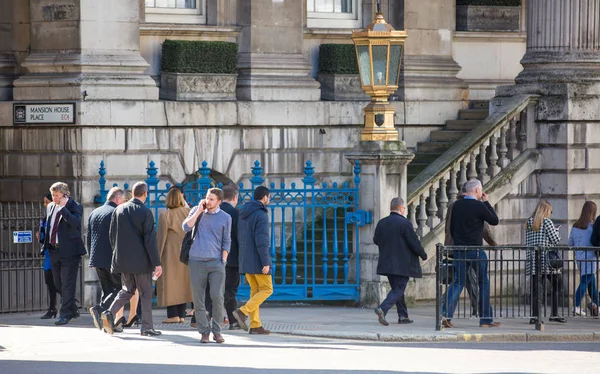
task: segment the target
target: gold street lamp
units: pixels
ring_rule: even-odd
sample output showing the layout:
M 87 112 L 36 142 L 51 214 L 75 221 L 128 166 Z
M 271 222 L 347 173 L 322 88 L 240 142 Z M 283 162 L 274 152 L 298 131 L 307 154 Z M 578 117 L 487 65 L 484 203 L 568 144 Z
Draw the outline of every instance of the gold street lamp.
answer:
M 379 8 L 379 3 L 374 22 L 362 30 L 352 32 L 352 38 L 355 46 L 362 88 L 365 92 L 372 97 L 372 101 L 365 107 L 365 125 L 361 134 L 361 141 L 398 141 L 398 133 L 394 126 L 394 109 L 388 101 L 388 97 L 398 89 L 399 72 L 404 43 L 407 36 L 405 30 L 397 31 L 391 25 L 387 24 Z

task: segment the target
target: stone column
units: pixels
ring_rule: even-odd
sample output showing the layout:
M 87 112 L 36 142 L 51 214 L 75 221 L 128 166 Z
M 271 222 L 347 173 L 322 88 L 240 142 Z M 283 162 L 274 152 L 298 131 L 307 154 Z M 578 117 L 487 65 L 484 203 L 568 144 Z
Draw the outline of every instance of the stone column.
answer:
M 5 0 L 0 3 L 0 101 L 12 100 L 13 92 L 13 81 L 20 72 L 19 65 L 21 61 L 25 58 L 29 47 L 29 3 L 17 0 Z
M 357 152 L 348 153 L 345 157 L 352 163 L 359 159 L 361 166 L 361 178 L 360 209 L 372 212 L 373 223 L 359 228 L 359 232 L 360 292 L 361 305 L 368 307 L 375 307 L 384 300 L 387 293 L 388 282 L 387 278 L 377 275 L 377 266 L 379 255 L 378 248 L 373 242 L 374 233 L 377 222 L 390 214 L 389 206 L 393 197 L 401 197 L 406 203 L 407 195 L 406 167 L 414 157 L 401 143 L 389 142 L 365 142 L 360 142 Z
M 521 62 L 524 68 L 516 79 L 517 83 L 558 82 L 587 82 L 600 80 L 600 0 L 527 0 L 527 51 Z
M 408 104 L 407 113 L 407 124 L 442 124 L 449 119 L 456 118 L 458 110 L 462 108 L 468 97 L 467 84 L 456 76 L 461 69 L 452 56 L 452 40 L 456 22 L 456 2 L 452 0 L 404 0 L 405 28 L 408 35 L 405 45 L 404 62 L 404 85 L 400 90 L 400 94 Z
M 106 0 L 64 0 L 58 3 L 52 0 L 29 0 L 31 25 L 31 53 L 22 65 L 29 72 L 14 82 L 14 100 L 81 100 L 85 91 L 89 100 L 158 100 L 158 89 L 152 78 L 144 73 L 148 65 L 139 52 L 139 19 L 140 7 L 138 1 Z
M 497 91 L 497 97 L 519 94 L 533 94 L 540 95 L 535 116 L 537 147 L 542 155 L 542 173 L 536 176 L 537 181 L 529 186 L 537 186 L 535 191 L 526 191 L 548 199 L 553 205 L 553 222 L 562 225 L 560 233 L 564 244 L 568 235 L 568 227 L 579 215 L 585 199 L 597 200 L 600 195 L 600 139 L 597 135 L 600 131 L 600 0 L 527 0 L 527 50 L 521 62 L 525 69 L 516 77 L 516 85 L 499 87 Z
M 320 100 L 320 84 L 307 74 L 312 68 L 303 55 L 303 42 L 304 22 L 306 11 L 306 2 L 297 0 L 254 0 L 250 1 L 238 1 L 238 25 L 242 28 L 239 41 L 240 49 L 238 64 L 237 96 L 239 100 L 274 101 L 305 101 Z

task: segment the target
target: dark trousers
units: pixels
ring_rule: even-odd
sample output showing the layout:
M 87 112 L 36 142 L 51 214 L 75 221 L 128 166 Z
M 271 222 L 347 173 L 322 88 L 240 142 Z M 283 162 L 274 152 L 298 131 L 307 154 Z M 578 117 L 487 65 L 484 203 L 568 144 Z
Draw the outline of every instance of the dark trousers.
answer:
M 239 267 L 226 267 L 226 275 L 224 297 L 224 304 L 228 318 L 230 323 L 234 323 L 236 321 L 232 314 L 237 307 L 236 297 L 240 282 Z
M 55 285 L 61 296 L 61 307 L 59 313 L 60 317 L 71 318 L 77 313 L 77 307 L 75 301 L 75 297 L 77 282 L 78 271 L 81 260 L 81 256 L 76 256 L 61 258 L 58 252 L 54 250 L 55 251 L 50 251 L 52 271 Z
M 167 306 L 167 317 L 170 318 L 177 317 L 181 318 L 185 318 L 185 310 L 186 304 L 184 303 L 182 304 Z
M 149 330 L 153 328 L 152 311 L 152 298 L 153 294 L 152 283 L 152 273 L 140 274 L 125 273 L 121 274 L 122 288 L 117 295 L 109 310 L 113 315 L 123 307 L 135 294 L 136 288 L 139 292 L 139 296 L 142 313 L 142 330 Z
M 122 284 L 120 275 L 111 273 L 109 269 L 100 268 L 96 268 L 97 273 L 102 291 L 101 301 L 98 305 L 103 312 L 109 309 L 117 295 L 120 291 L 122 287 Z
M 44 275 L 45 283 L 47 287 L 49 295 L 49 305 L 48 310 L 56 310 L 57 297 L 57 293 L 59 293 L 59 291 L 55 285 L 54 282 L 52 269 L 44 271 Z
M 407 284 L 409 280 L 409 277 L 397 275 L 389 275 L 388 278 L 391 288 L 391 289 L 386 298 L 381 304 L 380 307 L 385 315 L 395 304 L 397 308 L 398 318 L 400 319 L 408 317 L 408 313 L 405 301 L 405 291 Z
M 563 290 L 563 282 L 561 274 L 544 274 L 543 277 L 550 280 L 551 288 L 551 317 L 555 317 L 558 316 L 558 305 L 559 297 L 564 297 L 562 290 Z M 540 295 L 538 295 L 538 289 L 536 285 L 538 281 L 538 275 L 532 275 L 531 288 L 532 286 L 532 310 L 531 317 L 540 317 L 537 300 Z M 546 306 L 545 298 L 546 292 L 545 279 L 542 279 L 542 298 L 541 302 L 542 306 Z

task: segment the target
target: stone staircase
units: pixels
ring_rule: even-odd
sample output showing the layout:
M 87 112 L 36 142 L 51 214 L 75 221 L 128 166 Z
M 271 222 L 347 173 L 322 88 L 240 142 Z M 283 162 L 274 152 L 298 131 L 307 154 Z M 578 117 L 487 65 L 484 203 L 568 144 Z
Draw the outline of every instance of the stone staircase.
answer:
M 415 157 L 412 162 L 408 165 L 407 176 L 407 182 L 409 182 L 435 160 L 437 159 L 457 141 L 466 135 L 482 121 L 487 118 L 489 109 L 489 102 L 471 102 L 468 109 L 459 110 L 458 119 L 446 121 L 444 129 L 432 131 L 430 135 L 430 140 L 426 142 L 418 142 Z

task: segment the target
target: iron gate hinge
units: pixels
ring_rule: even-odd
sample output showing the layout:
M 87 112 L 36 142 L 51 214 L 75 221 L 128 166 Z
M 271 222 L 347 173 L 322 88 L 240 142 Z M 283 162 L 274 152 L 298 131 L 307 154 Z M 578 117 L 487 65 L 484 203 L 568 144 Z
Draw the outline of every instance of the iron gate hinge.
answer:
M 364 226 L 364 225 L 372 223 L 372 211 L 358 210 L 354 212 L 347 212 L 346 215 L 346 223 L 349 224 L 355 224 L 358 226 Z

